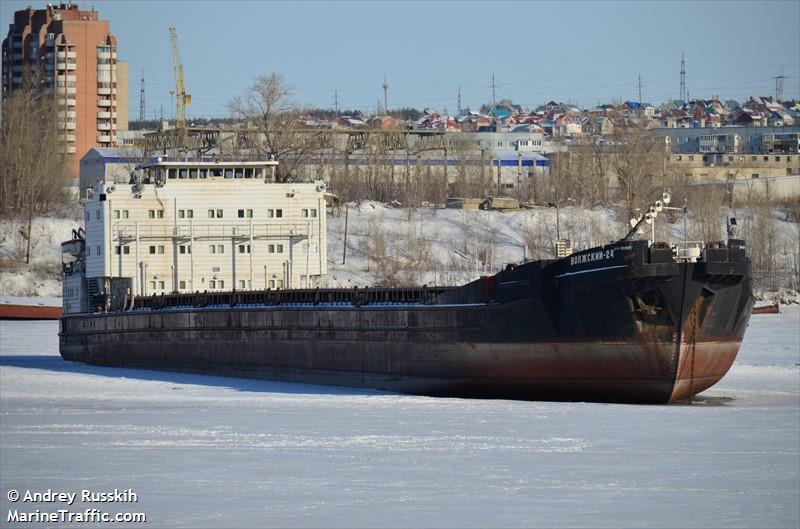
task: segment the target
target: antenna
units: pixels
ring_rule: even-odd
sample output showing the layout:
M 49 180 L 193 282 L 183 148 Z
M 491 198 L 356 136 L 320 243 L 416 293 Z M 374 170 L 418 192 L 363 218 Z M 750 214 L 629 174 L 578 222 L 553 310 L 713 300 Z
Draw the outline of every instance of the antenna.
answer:
M 389 86 L 387 82 L 386 76 L 384 73 L 384 81 L 382 86 L 384 93 L 384 114 L 388 114 L 388 88 Z
M 783 98 L 783 81 L 785 77 L 783 74 L 783 66 L 781 65 L 779 73 L 775 78 L 776 84 L 775 92 L 775 96 L 776 102 L 780 103 Z
M 685 74 L 685 58 L 684 53 L 682 50 L 681 59 L 680 84 L 680 101 L 686 101 L 687 93 L 686 95 Z
M 142 122 L 145 120 L 145 111 L 146 107 L 145 102 L 145 85 L 144 70 L 142 69 L 141 79 L 140 86 L 140 94 L 139 117 L 139 121 Z

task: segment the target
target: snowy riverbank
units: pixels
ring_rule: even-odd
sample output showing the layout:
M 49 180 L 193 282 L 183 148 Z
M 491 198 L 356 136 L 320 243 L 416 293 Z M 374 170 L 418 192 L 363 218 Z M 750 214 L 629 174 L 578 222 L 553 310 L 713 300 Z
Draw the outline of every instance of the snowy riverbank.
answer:
M 544 207 L 510 212 L 474 211 L 434 208 L 396 208 L 376 202 L 365 201 L 351 204 L 328 215 L 328 273 L 325 286 L 334 287 L 371 286 L 376 284 L 457 285 L 500 270 L 508 263 L 517 263 L 524 259 L 551 258 L 557 234 L 572 241 L 576 250 L 604 244 L 621 237 L 626 231 L 625 219 L 620 220 L 612 208 L 589 209 L 569 207 L 560 209 L 558 228 L 555 209 Z M 20 223 L 9 222 L 0 238 L 0 296 L 60 296 L 60 243 L 70 238 L 71 230 L 79 226 L 80 219 L 41 218 L 34 223 L 31 265 L 21 264 L 26 251 Z M 772 221 L 775 228 L 774 247 L 779 268 L 789 271 L 800 265 L 800 225 L 788 221 L 776 209 Z M 756 296 L 760 299 L 777 300 L 784 304 L 800 301 L 790 271 L 781 276 L 782 288 L 774 292 L 757 287 Z M 657 223 L 657 239 L 678 241 L 684 238 L 682 222 L 670 224 L 662 220 Z M 346 260 L 344 248 L 345 219 L 347 219 L 347 243 Z M 691 219 L 687 228 L 691 236 L 693 229 Z M 724 233 L 721 226 L 717 237 Z

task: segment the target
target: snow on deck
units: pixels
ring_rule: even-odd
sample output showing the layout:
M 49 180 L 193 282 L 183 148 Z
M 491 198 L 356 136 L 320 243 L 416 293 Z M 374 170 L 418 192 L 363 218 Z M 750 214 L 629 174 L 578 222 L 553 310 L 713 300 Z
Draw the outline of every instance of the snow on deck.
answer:
M 5 527 L 9 510 L 101 509 L 110 512 L 145 512 L 150 527 L 430 527 L 603 526 L 626 527 L 798 527 L 800 515 L 800 307 L 791 306 L 779 315 L 754 315 L 742 349 L 729 375 L 692 405 L 650 406 L 425 398 L 372 391 L 88 366 L 63 360 L 58 356 L 57 322 L 0 322 L 0 513 Z M 138 496 L 138 503 L 49 505 L 8 501 L 8 491 L 104 491 L 131 488 Z

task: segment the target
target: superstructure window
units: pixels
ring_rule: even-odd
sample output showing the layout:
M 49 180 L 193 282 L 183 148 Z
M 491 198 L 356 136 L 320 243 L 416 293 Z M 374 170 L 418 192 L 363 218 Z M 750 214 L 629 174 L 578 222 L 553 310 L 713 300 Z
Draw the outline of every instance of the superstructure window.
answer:
M 282 218 L 282 213 L 283 213 L 282 209 L 268 209 L 267 212 L 267 217 L 270 218 Z
M 251 209 L 239 209 L 238 212 L 238 217 L 241 218 L 252 218 L 253 216 L 253 210 Z
M 223 211 L 222 209 L 218 209 L 214 210 L 215 209 L 209 209 L 208 212 L 208 218 L 223 218 Z
M 164 210 L 148 210 L 148 218 L 153 219 L 155 218 L 162 219 L 164 218 Z
M 268 253 L 283 253 L 283 244 L 269 244 L 268 247 Z
M 220 244 L 216 245 L 211 244 L 213 245 L 209 245 L 209 253 L 212 254 L 224 254 L 224 245 Z
M 178 218 L 182 219 L 187 218 L 191 219 L 192 217 L 193 219 L 193 211 L 192 209 L 188 209 L 184 210 L 185 209 L 179 209 L 178 212 Z
M 150 245 L 148 249 L 150 254 L 154 255 L 157 254 L 161 255 L 165 253 L 164 250 L 164 246 L 162 245 Z
M 191 254 L 191 245 L 181 245 L 177 248 L 179 248 L 179 253 L 182 254 Z
M 315 209 L 302 209 L 302 216 L 305 218 L 316 218 L 317 214 L 317 210 Z
M 250 244 L 242 244 L 238 245 L 238 250 L 240 254 L 242 254 L 247 253 L 247 254 L 251 253 L 251 248 Z

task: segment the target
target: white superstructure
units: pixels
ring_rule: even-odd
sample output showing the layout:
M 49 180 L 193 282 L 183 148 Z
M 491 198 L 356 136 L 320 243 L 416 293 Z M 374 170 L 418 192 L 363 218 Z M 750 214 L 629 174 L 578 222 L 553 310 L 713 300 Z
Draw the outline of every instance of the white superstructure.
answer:
M 87 303 L 74 294 L 91 297 L 84 285 L 101 284 L 93 279 L 131 278 L 131 294 L 135 296 L 180 292 L 248 290 L 315 287 L 327 271 L 326 244 L 325 186 L 321 181 L 310 183 L 275 183 L 275 161 L 255 162 L 157 162 L 134 171 L 129 185 L 98 182 L 85 205 L 85 239 L 78 265 L 70 268 L 64 280 L 64 305 L 67 312 L 87 310 Z

